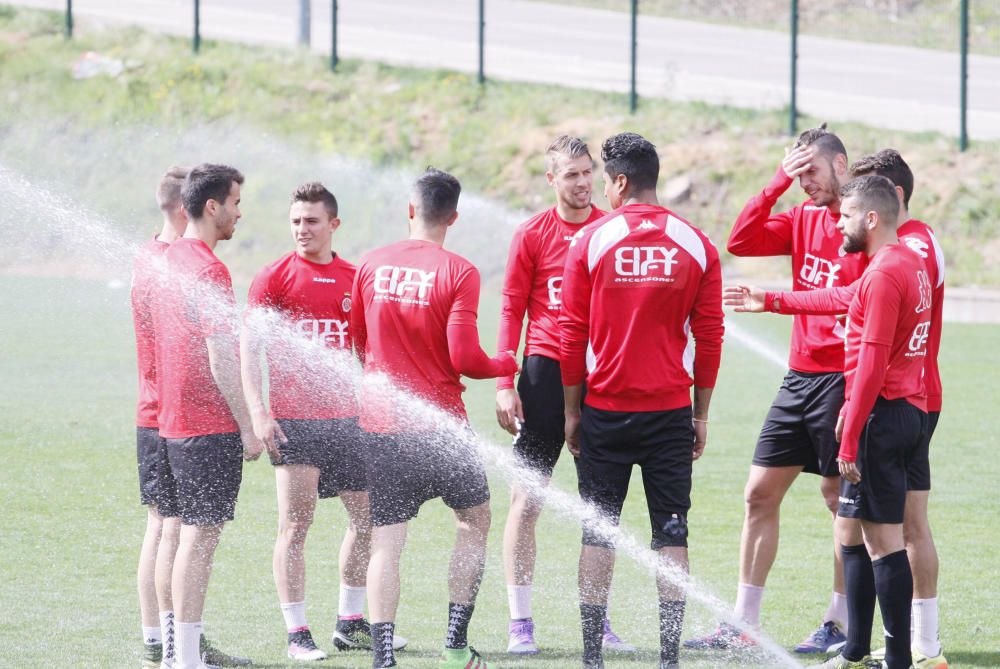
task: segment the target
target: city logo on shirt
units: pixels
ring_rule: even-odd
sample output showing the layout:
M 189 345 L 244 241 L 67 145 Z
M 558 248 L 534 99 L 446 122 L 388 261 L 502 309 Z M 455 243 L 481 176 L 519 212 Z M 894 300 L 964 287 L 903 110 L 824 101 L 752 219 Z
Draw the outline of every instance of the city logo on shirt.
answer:
M 929 246 L 926 242 L 915 236 L 911 236 L 905 237 L 902 240 L 910 249 L 926 260 L 929 256 L 928 252 Z
M 661 246 L 622 246 L 615 250 L 615 270 L 618 277 L 615 282 L 672 282 L 672 267 L 680 262 L 674 259 L 679 249 L 675 248 L 668 249 Z
M 915 310 L 918 314 L 930 308 L 932 303 L 932 289 L 929 277 L 926 271 L 920 270 L 917 275 L 920 297 L 919 303 Z
M 436 272 L 412 268 L 387 265 L 376 267 L 374 289 L 377 299 L 424 305 L 430 304 L 427 299 L 432 286 Z
M 813 287 L 824 288 L 833 287 L 838 277 L 837 275 L 842 266 L 829 260 L 806 253 L 804 259 L 802 267 L 800 271 L 799 278 L 808 285 Z
M 326 345 L 335 344 L 343 348 L 347 345 L 348 321 L 335 319 L 304 319 L 296 322 L 296 327 L 300 333 L 312 339 L 320 341 Z
M 561 309 L 561 296 L 563 277 L 561 276 L 554 276 L 549 278 L 547 283 L 549 304 L 547 308 L 551 310 L 557 310 Z
M 909 349 L 912 353 L 905 354 L 908 357 L 913 357 L 926 355 L 925 345 L 929 336 L 930 321 L 920 323 L 916 326 L 911 336 L 909 343 Z

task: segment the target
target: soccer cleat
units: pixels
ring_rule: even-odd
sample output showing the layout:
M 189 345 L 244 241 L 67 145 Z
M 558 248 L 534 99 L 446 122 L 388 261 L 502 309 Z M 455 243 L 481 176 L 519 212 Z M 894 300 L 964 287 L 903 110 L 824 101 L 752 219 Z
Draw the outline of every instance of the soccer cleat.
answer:
M 711 633 L 705 636 L 683 641 L 684 648 L 696 650 L 741 650 L 754 647 L 758 644 L 753 638 L 733 625 L 726 623 L 720 623 L 719 627 Z
M 534 639 L 534 625 L 531 618 L 519 620 L 511 620 L 509 624 L 509 639 L 507 652 L 516 655 L 534 655 L 540 653 Z
M 794 648 L 794 652 L 804 654 L 837 652 L 843 647 L 847 640 L 846 636 L 835 622 L 827 621 Z
M 634 653 L 637 651 L 636 647 L 625 642 L 617 636 L 611 628 L 611 624 L 609 619 L 605 616 L 603 624 L 603 633 L 602 646 L 604 651 L 620 653 Z
M 913 669 L 949 669 L 949 665 L 943 654 L 943 649 L 939 651 L 938 655 L 931 657 L 925 655 L 914 647 L 911 649 L 912 665 Z M 878 660 L 884 660 L 885 656 L 885 647 L 872 652 L 872 658 Z
M 326 653 L 317 647 L 308 628 L 304 628 L 288 634 L 288 649 L 287 653 L 289 658 L 298 661 L 314 661 L 323 660 L 328 657 Z
M 144 644 L 141 669 L 159 669 L 163 660 L 163 648 L 162 644 Z
M 488 669 L 487 663 L 477 651 L 472 646 L 468 646 L 460 649 L 455 649 L 445 648 L 439 668 L 442 669 Z
M 874 659 L 869 655 L 857 661 L 848 660 L 839 654 L 829 659 L 823 663 L 809 666 L 807 669 L 882 669 L 883 665 L 882 661 Z
M 202 634 L 200 638 L 200 654 L 203 662 L 207 665 L 221 667 L 234 667 L 251 666 L 253 663 L 249 658 L 230 655 L 223 652 L 217 648 Z
M 331 639 L 338 651 L 359 650 L 372 650 L 371 628 L 369 622 L 362 618 L 348 620 L 338 619 L 335 632 Z M 407 639 L 395 633 L 393 640 L 393 650 L 398 651 L 404 649 L 408 643 Z

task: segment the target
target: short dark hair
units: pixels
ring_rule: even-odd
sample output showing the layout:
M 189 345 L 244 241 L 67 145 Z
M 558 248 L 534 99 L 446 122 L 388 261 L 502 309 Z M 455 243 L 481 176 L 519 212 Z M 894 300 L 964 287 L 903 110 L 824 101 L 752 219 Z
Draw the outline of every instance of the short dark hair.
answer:
M 184 207 L 190 217 L 196 219 L 202 217 L 207 201 L 211 199 L 223 204 L 230 193 L 233 182 L 243 185 L 244 177 L 237 169 L 227 165 L 205 163 L 192 168 L 185 179 L 181 192 Z
M 828 155 L 841 155 L 848 156 L 847 151 L 843 143 L 837 135 L 827 130 L 827 123 L 823 122 L 819 127 L 808 129 L 801 134 L 793 148 L 809 146 L 815 147 L 821 154 Z
M 903 190 L 903 204 L 908 207 L 914 186 L 914 178 L 911 170 L 898 151 L 890 147 L 862 157 L 851 166 L 850 172 L 852 177 L 874 174 L 885 177 Z
M 647 190 L 656 188 L 659 172 L 659 160 L 656 148 L 652 143 L 636 133 L 624 132 L 610 137 L 603 143 L 601 157 L 605 164 L 605 171 L 611 178 L 616 178 L 620 175 L 625 175 L 631 188 L 635 190 Z
M 420 217 L 427 223 L 444 223 L 457 211 L 457 206 L 461 190 L 460 182 L 453 175 L 429 166 L 426 171 L 414 182 L 412 190 L 413 205 L 418 209 Z
M 331 218 L 336 218 L 338 214 L 338 203 L 334 195 L 321 182 L 308 182 L 297 187 L 293 192 L 291 198 L 291 204 L 298 202 L 306 202 L 311 203 L 322 202 Z
M 187 167 L 171 166 L 161 178 L 157 187 L 156 198 L 158 206 L 162 211 L 166 211 L 174 209 L 182 205 L 181 191 L 185 179 L 189 171 Z
M 899 213 L 899 200 L 896 193 L 895 184 L 887 178 L 879 175 L 867 175 L 856 177 L 843 186 L 840 191 L 842 200 L 851 197 L 857 198 L 862 208 L 866 211 L 876 211 L 880 218 L 895 228 Z
M 585 155 L 591 157 L 588 146 L 582 139 L 568 135 L 561 135 L 551 142 L 545 151 L 546 166 L 549 171 L 554 170 L 556 156 L 561 155 L 574 159 Z

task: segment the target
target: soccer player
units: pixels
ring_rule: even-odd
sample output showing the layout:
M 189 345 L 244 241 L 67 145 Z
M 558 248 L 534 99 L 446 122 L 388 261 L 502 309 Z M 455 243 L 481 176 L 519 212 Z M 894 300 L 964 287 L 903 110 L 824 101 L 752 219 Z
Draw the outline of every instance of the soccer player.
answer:
M 226 165 L 202 164 L 189 171 L 180 193 L 189 221 L 183 237 L 174 242 L 165 253 L 168 277 L 154 308 L 154 327 L 159 334 L 156 344 L 159 437 L 165 439 L 167 456 L 158 475 L 163 503 L 173 505 L 182 523 L 171 578 L 171 589 L 176 618 L 175 669 L 204 669 L 214 653 L 204 647 L 202 615 L 213 558 L 224 523 L 232 519 L 242 476 L 242 459 L 255 460 L 264 448 L 254 433 L 241 388 L 238 355 L 236 308 L 229 272 L 213 251 L 219 241 L 231 239 L 240 216 L 240 187 L 244 179 L 240 172 Z M 250 664 L 245 658 L 225 657 L 212 662 Z
M 301 661 L 322 660 L 328 655 L 316 646 L 306 621 L 304 544 L 315 510 L 316 498 L 341 497 L 350 521 L 340 549 L 340 595 L 335 643 L 338 648 L 370 647 L 370 632 L 363 616 L 371 531 L 364 459 L 358 427 L 349 324 L 352 285 L 357 268 L 332 250 L 332 237 L 341 224 L 336 197 L 319 182 L 300 185 L 292 194 L 289 219 L 295 250 L 263 268 L 256 276 L 250 289 L 248 304 L 251 310 L 273 310 L 295 334 L 337 352 L 326 364 L 315 365 L 316 348 L 263 332 L 264 323 L 253 323 L 251 312 L 241 340 L 243 383 L 256 436 L 281 454 L 275 464 L 280 524 L 273 554 L 273 572 L 288 635 L 288 657 Z M 264 399 L 260 352 L 267 352 L 270 410 Z
M 431 168 L 414 183 L 409 202 L 410 238 L 370 252 L 363 260 L 355 278 L 351 319 L 355 349 L 364 362 L 360 423 L 368 438 L 368 480 L 374 538 L 367 578 L 375 668 L 396 666 L 392 643 L 395 617 L 400 594 L 399 563 L 408 525 L 424 502 L 438 496 L 455 512 L 457 535 L 449 573 L 449 621 L 441 669 L 486 669 L 487 663 L 467 642 L 467 634 L 484 565 L 487 534 L 490 526 L 489 491 L 484 469 L 472 440 L 460 426 L 450 432 L 441 427 L 445 413 L 461 426 L 466 420 L 460 377 L 493 378 L 515 374 L 518 368 L 512 350 L 490 359 L 480 348 L 476 321 L 480 284 L 479 271 L 465 259 L 442 248 L 449 228 L 456 221 L 460 184 L 453 176 Z M 427 407 L 414 407 L 414 399 L 425 402 Z M 397 388 L 387 390 L 384 380 L 391 381 Z
M 536 486 L 547 485 L 564 444 L 564 419 L 559 358 L 559 320 L 563 266 L 570 240 L 582 228 L 605 214 L 592 204 L 593 160 L 584 141 L 564 134 L 553 141 L 546 150 L 546 177 L 556 196 L 556 205 L 536 215 L 518 227 L 512 239 L 504 281 L 497 350 L 518 350 L 525 312 L 528 322 L 522 371 L 515 391 L 513 376 L 498 378 L 496 403 L 498 423 L 515 437 L 514 454 L 520 464 L 538 475 L 529 485 L 513 484 L 510 508 L 504 534 L 503 556 L 510 612 L 508 652 L 515 654 L 537 654 L 531 606 L 532 585 L 536 556 L 535 527 L 543 505 Z M 624 651 L 635 651 L 611 630 L 610 621 L 604 620 L 604 649 Z
M 910 217 L 908 204 L 913 191 L 913 174 L 901 155 L 893 149 L 885 149 L 860 159 L 851 166 L 851 176 L 880 175 L 894 182 L 900 204 L 897 232 L 899 240 L 923 259 L 932 287 L 931 321 L 924 367 L 928 412 L 928 429 L 907 471 L 907 488 L 903 530 L 909 562 L 913 576 L 912 626 L 914 634 L 912 645 L 913 665 L 918 669 L 947 669 L 938 634 L 937 591 L 938 560 L 927 516 L 927 506 L 930 488 L 929 445 L 942 407 L 942 389 L 937 359 L 940 346 L 945 266 L 943 252 L 931 228 L 921 221 Z M 861 281 L 857 281 L 848 287 L 802 293 L 771 293 L 747 286 L 726 289 L 725 302 L 740 311 L 775 311 L 779 313 L 846 313 Z M 872 654 L 878 660 L 882 654 L 877 651 Z
M 164 650 L 164 640 L 172 640 L 173 610 L 170 594 L 170 573 L 181 521 L 175 516 L 166 516 L 158 501 L 157 469 L 165 447 L 159 435 L 157 415 L 158 411 L 156 380 L 156 334 L 153 324 L 153 301 L 161 281 L 166 279 L 164 254 L 169 245 L 184 234 L 187 218 L 181 202 L 181 188 L 188 169 L 172 166 L 159 181 L 155 197 L 163 218 L 160 232 L 141 247 L 135 258 L 131 290 L 131 303 L 136 341 L 139 392 L 136 415 L 137 455 L 141 503 L 147 506 L 147 521 L 139 561 L 137 578 L 144 644 L 142 669 L 158 669 L 166 653 L 167 660 L 172 660 L 173 650 L 169 643 Z M 164 545 L 163 560 L 157 560 L 161 541 Z
M 633 466 L 640 465 L 652 529 L 651 548 L 659 553 L 662 568 L 658 578 L 661 669 L 676 668 L 685 604 L 684 582 L 688 568 L 687 527 L 693 461 L 701 455 L 706 445 L 709 405 L 720 362 L 723 331 L 721 272 L 717 250 L 703 233 L 657 203 L 656 186 L 660 163 L 654 145 L 635 133 L 623 133 L 607 139 L 602 147 L 605 193 L 614 211 L 577 233 L 568 252 L 564 275 L 561 326 L 561 371 L 564 388 L 567 444 L 578 460 L 581 498 L 601 512 L 603 519 L 617 526 Z M 584 523 L 579 579 L 585 669 L 604 667 L 601 640 L 614 557 L 614 536 L 593 519 Z M 694 336 L 695 347 L 692 353 L 688 333 Z M 586 377 L 587 393 L 583 399 L 583 382 Z
M 734 615 L 749 628 L 758 630 L 765 582 L 777 553 L 780 503 L 801 471 L 821 475 L 820 491 L 832 515 L 837 512 L 839 480 L 834 429 L 843 398 L 844 328 L 834 315 L 794 317 L 788 370 L 761 429 L 745 490 L 746 508 L 741 540 L 739 582 Z M 794 291 L 802 291 L 849 285 L 860 276 L 866 262 L 862 254 L 844 254 L 836 226 L 840 211 L 840 189 L 848 179 L 848 157 L 842 141 L 823 126 L 803 132 L 764 191 L 749 200 L 734 225 L 727 247 L 734 256 L 791 256 Z M 846 640 L 847 617 L 839 550 L 835 549 L 834 588 L 822 625 L 794 649 L 799 653 L 825 652 Z M 753 638 L 724 622 L 710 635 L 685 641 L 684 647 L 698 649 L 737 648 L 755 644 Z M 809 200 L 783 213 L 771 213 L 776 203 L 797 177 Z

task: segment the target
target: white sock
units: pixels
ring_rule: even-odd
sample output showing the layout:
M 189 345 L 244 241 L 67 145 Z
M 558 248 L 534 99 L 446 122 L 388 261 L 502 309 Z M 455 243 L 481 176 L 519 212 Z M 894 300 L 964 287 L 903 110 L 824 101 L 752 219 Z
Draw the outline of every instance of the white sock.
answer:
M 286 628 L 289 633 L 301 630 L 303 628 L 307 628 L 305 609 L 305 601 L 291 603 L 281 603 L 280 607 L 285 620 Z
M 755 629 L 760 628 L 760 613 L 764 587 L 740 583 L 738 587 L 738 591 L 734 611 L 735 616 Z
M 164 640 L 163 645 L 163 658 L 172 660 L 175 656 L 175 637 L 176 631 L 173 611 L 160 611 L 159 614 L 161 633 Z
M 913 599 L 911 607 L 912 619 L 912 644 L 919 652 L 928 657 L 934 657 L 940 654 L 941 646 L 939 639 L 937 597 L 926 599 Z
M 176 638 L 174 669 L 199 669 L 202 664 L 200 654 L 200 639 L 203 627 L 203 622 L 175 622 Z
M 358 587 L 341 584 L 339 593 L 338 613 L 338 617 L 343 618 L 355 618 L 363 616 L 367 587 Z
M 161 626 L 149 627 L 143 626 L 142 628 L 143 640 L 145 645 L 153 645 L 162 644 Z
M 531 584 L 525 585 L 511 585 L 507 584 L 507 589 L 510 617 L 513 620 L 527 619 L 532 617 L 531 603 L 532 591 L 533 587 Z
M 848 629 L 847 600 L 845 595 L 833 591 L 830 603 L 824 617 L 824 623 L 830 621 L 834 622 L 846 636 Z

